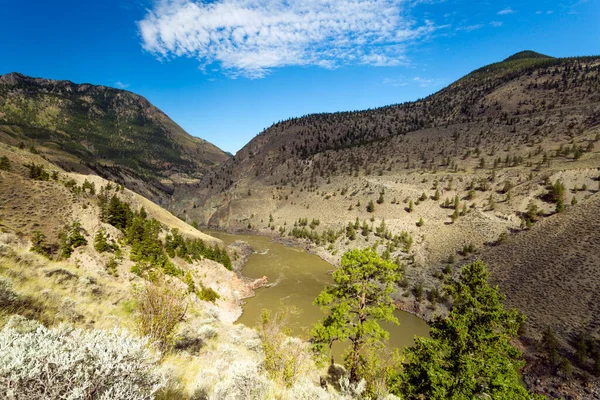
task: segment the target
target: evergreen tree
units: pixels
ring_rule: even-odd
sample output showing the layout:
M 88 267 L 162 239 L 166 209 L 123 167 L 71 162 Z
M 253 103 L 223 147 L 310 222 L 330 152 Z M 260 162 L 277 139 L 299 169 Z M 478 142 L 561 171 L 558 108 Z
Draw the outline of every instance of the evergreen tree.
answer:
M 82 235 L 83 229 L 79 222 L 72 222 L 74 223 L 70 226 L 67 225 L 59 235 L 60 245 L 60 256 L 63 258 L 69 258 L 73 252 L 75 248 L 82 246 L 87 244 L 87 239 Z
M 313 327 L 312 333 L 314 349 L 321 354 L 326 353 L 334 342 L 350 340 L 350 345 L 345 358 L 345 364 L 350 373 L 350 382 L 360 381 L 360 371 L 366 360 L 370 350 L 383 347 L 383 340 L 387 339 L 388 334 L 379 324 L 380 320 L 397 324 L 398 322 L 393 313 L 394 308 L 391 296 L 395 283 L 399 281 L 400 275 L 396 264 L 382 259 L 377 253 L 370 249 L 360 250 L 356 249 L 347 252 L 343 255 L 340 267 L 333 273 L 334 285 L 326 287 L 314 302 L 329 314 Z
M 453 280 L 445 287 L 446 293 L 452 297 L 454 301 L 450 314 L 445 318 L 437 317 L 431 324 L 430 338 L 417 338 L 415 346 L 405 350 L 406 363 L 403 370 L 391 378 L 390 383 L 393 392 L 407 399 L 465 399 L 482 398 L 505 399 L 529 399 L 534 397 L 520 384 L 519 369 L 525 364 L 521 360 L 521 353 L 509 343 L 516 335 L 525 318 L 514 310 L 506 310 L 503 305 L 504 297 L 498 293 L 497 287 L 490 287 L 487 282 L 488 274 L 485 266 L 480 260 L 476 262 L 464 267 L 459 278 Z
M 347 227 L 346 228 L 346 237 L 350 240 L 355 240 L 356 238 L 356 232 L 352 223 L 349 223 Z
M 94 239 L 94 246 L 96 251 L 100 253 L 112 250 L 112 246 L 108 243 L 106 233 L 103 228 L 97 231 L 97 232 Z
M 373 213 L 375 211 L 375 207 L 373 202 L 371 199 L 368 204 L 366 210 L 368 211 L 366 212 Z
M 564 202 L 562 198 L 561 198 L 557 200 L 556 207 L 556 212 L 559 213 L 563 212 L 565 207 Z
M 49 251 L 48 247 L 46 243 L 46 236 L 38 230 L 33 231 L 31 240 L 32 244 L 30 251 L 35 252 L 42 255 L 47 256 L 49 255 Z
M 0 170 L 9 171 L 11 170 L 11 166 L 10 161 L 7 156 L 4 156 L 0 157 Z

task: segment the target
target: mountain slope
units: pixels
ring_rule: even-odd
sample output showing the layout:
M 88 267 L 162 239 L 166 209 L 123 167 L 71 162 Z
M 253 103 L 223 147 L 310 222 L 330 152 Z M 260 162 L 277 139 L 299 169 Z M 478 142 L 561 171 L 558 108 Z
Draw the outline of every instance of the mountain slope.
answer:
M 135 190 L 137 185 L 148 185 L 147 190 L 137 189 L 147 196 L 158 200 L 164 192 L 170 192 L 171 182 L 199 178 L 212 168 L 228 159 L 228 155 L 213 145 L 201 139 L 192 137 L 162 112 L 142 97 L 126 91 L 92 85 L 27 77 L 16 72 L 0 76 L 0 140 L 16 145 L 22 141 L 26 147 L 34 146 L 51 160 L 66 169 L 87 173 L 94 172 L 125 184 Z
M 418 101 L 371 110 L 310 115 L 277 123 L 254 138 L 231 159 L 205 176 L 199 184 L 178 186 L 173 205 L 181 212 L 185 210 L 203 222 L 218 223 L 225 208 L 234 205 L 230 200 L 222 200 L 223 196 L 236 197 L 250 187 L 308 186 L 314 188 L 316 183 L 337 176 L 382 176 L 389 172 L 444 171 L 467 169 L 477 166 L 480 153 L 487 152 L 488 163 L 497 157 L 525 155 L 541 146 L 543 151 L 548 143 L 569 142 L 577 135 L 600 123 L 596 110 L 600 101 L 600 57 L 565 59 L 541 58 L 523 58 L 519 56 L 475 71 L 437 93 Z M 209 202 L 211 207 L 200 207 Z
M 516 307 L 529 316 L 528 325 L 532 327 L 534 332 L 540 332 L 549 326 L 556 332 L 561 332 L 560 336 L 574 338 L 581 329 L 593 335 L 600 335 L 600 282 L 597 278 L 600 273 L 600 263 L 598 259 L 600 246 L 600 194 L 596 193 L 587 200 L 563 213 L 544 220 L 535 225 L 529 230 L 516 235 L 500 245 L 484 251 L 481 256 L 491 267 L 495 280 L 503 289 L 511 306 Z
M 253 175 L 260 179 L 274 174 L 282 175 L 281 168 L 286 172 L 285 178 L 289 181 L 310 163 L 310 158 L 328 152 L 331 157 L 339 158 L 346 148 L 358 152 L 370 144 L 376 148 L 375 142 L 389 151 L 403 150 L 402 138 L 410 139 L 409 134 L 426 131 L 435 132 L 444 139 L 444 143 L 432 143 L 424 153 L 413 144 L 408 145 L 410 150 L 430 165 L 432 156 L 448 150 L 447 145 L 465 137 L 464 130 L 480 130 L 469 138 L 481 143 L 487 135 L 513 136 L 513 140 L 532 139 L 531 134 L 547 136 L 559 126 L 554 122 L 543 126 L 539 119 L 554 118 L 559 114 L 558 109 L 564 109 L 560 119 L 567 132 L 598 123 L 597 117 L 587 109 L 589 105 L 598 103 L 600 99 L 598 74 L 600 58 L 555 59 L 551 58 L 524 58 L 518 57 L 478 69 L 444 89 L 422 100 L 370 110 L 327 114 L 314 114 L 277 123 L 254 138 L 229 161 L 207 176 L 200 185 L 200 189 L 224 190 L 243 177 Z M 585 113 L 570 121 L 566 121 L 574 106 L 581 108 Z M 382 162 L 385 157 L 379 157 L 372 169 L 390 166 Z M 353 166 L 365 161 L 363 156 Z M 438 159 L 435 164 L 440 165 L 442 160 Z M 487 141 L 493 144 L 495 137 Z
M 433 314 L 439 305 L 426 297 L 441 287 L 443 277 L 484 250 L 511 237 L 518 241 L 529 236 L 517 234 L 542 220 L 551 225 L 558 221 L 556 200 L 551 197 L 552 186 L 560 182 L 565 188 L 561 201 L 574 211 L 597 192 L 600 160 L 600 56 L 557 59 L 525 52 L 498 63 L 480 68 L 438 92 L 422 100 L 370 110 L 310 115 L 277 123 L 257 136 L 233 157 L 208 174 L 198 183 L 177 186 L 170 206 L 180 217 L 206 224 L 300 239 L 312 250 L 333 263 L 349 248 L 368 246 L 406 265 L 405 280 L 398 292 L 398 300 L 405 308 L 424 316 Z M 562 267 L 570 262 L 558 258 L 552 268 L 553 279 L 569 272 Z M 540 309 L 533 308 L 531 317 L 532 321 L 545 321 Z M 581 319 L 573 329 L 581 329 L 588 323 Z M 593 287 L 591 296 L 597 296 L 600 290 Z M 531 271 L 544 267 L 536 264 Z M 538 330 L 544 324 L 534 323 Z

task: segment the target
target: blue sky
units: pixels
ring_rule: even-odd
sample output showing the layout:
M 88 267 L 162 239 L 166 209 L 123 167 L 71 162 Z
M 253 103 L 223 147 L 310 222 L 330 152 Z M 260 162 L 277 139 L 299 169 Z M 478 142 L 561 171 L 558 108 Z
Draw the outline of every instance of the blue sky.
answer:
M 520 50 L 529 49 L 555 56 L 600 55 L 600 0 L 529 1 L 403 0 L 103 0 L 10 1 L 0 0 L 0 74 L 17 71 L 28 75 L 121 87 L 145 96 L 189 132 L 234 153 L 263 129 L 280 120 L 309 113 L 363 109 L 418 99 L 434 92 L 480 66 L 501 60 Z

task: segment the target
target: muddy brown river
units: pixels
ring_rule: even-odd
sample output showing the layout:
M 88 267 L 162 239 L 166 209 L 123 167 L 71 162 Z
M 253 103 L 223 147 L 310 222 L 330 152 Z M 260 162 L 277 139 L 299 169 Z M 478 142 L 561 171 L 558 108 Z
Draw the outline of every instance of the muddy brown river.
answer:
M 246 299 L 242 315 L 237 322 L 253 327 L 256 325 L 262 309 L 269 309 L 275 311 L 282 305 L 296 307 L 301 313 L 290 317 L 290 328 L 295 336 L 307 338 L 312 325 L 325 315 L 318 306 L 312 304 L 325 285 L 333 283 L 331 273 L 334 267 L 317 256 L 309 253 L 298 247 L 291 247 L 273 242 L 269 237 L 256 235 L 235 235 L 213 230 L 202 230 L 206 233 L 222 240 L 228 245 L 239 239 L 246 242 L 256 251 L 248 259 L 243 268 L 243 274 L 251 278 L 259 278 L 266 276 L 273 286 L 257 289 L 255 297 Z M 427 336 L 429 328 L 424 321 L 411 314 L 398 310 L 394 313 L 400 322 L 398 326 L 384 322 L 381 326 L 389 332 L 389 348 L 402 348 L 413 344 L 413 336 Z

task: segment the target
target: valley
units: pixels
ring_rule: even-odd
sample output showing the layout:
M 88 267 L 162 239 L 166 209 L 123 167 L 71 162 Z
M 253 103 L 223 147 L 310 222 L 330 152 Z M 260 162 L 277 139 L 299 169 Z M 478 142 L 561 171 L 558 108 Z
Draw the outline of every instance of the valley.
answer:
M 516 398 L 589 398 L 600 395 L 600 284 L 596 278 L 600 269 L 600 57 L 555 58 L 527 51 L 476 70 L 425 99 L 368 110 L 308 115 L 279 122 L 259 134 L 233 156 L 188 133 L 140 95 L 107 87 L 27 77 L 14 72 L 0 77 L 0 326 L 14 334 L 41 332 L 50 335 L 64 323 L 86 332 L 127 328 L 134 340 L 154 340 L 150 352 L 160 358 L 142 367 L 168 378 L 149 377 L 146 398 L 290 398 L 360 398 L 357 370 L 362 368 L 368 397 L 392 399 L 401 392 L 418 399 L 411 386 L 428 363 L 415 349 L 450 348 L 464 337 L 442 342 L 463 328 L 473 342 L 478 328 L 468 311 L 495 312 L 485 319 L 498 322 L 488 332 L 506 355 L 508 382 L 524 381 L 525 385 L 480 388 L 481 395 L 512 392 Z M 361 333 L 374 340 L 368 357 L 349 352 L 357 361 L 346 371 L 338 340 L 361 344 Z M 361 317 L 354 337 L 335 319 L 353 312 Z M 360 323 L 373 320 L 361 314 L 367 308 L 391 335 L 387 343 L 376 327 Z M 360 284 L 348 281 L 375 266 L 380 267 Z M 313 353 L 319 348 L 333 348 L 334 362 Z M 401 362 L 385 351 L 409 347 Z M 248 379 L 256 394 L 235 392 Z M 363 299 L 355 311 L 347 301 Z M 333 296 L 335 288 L 353 293 Z

